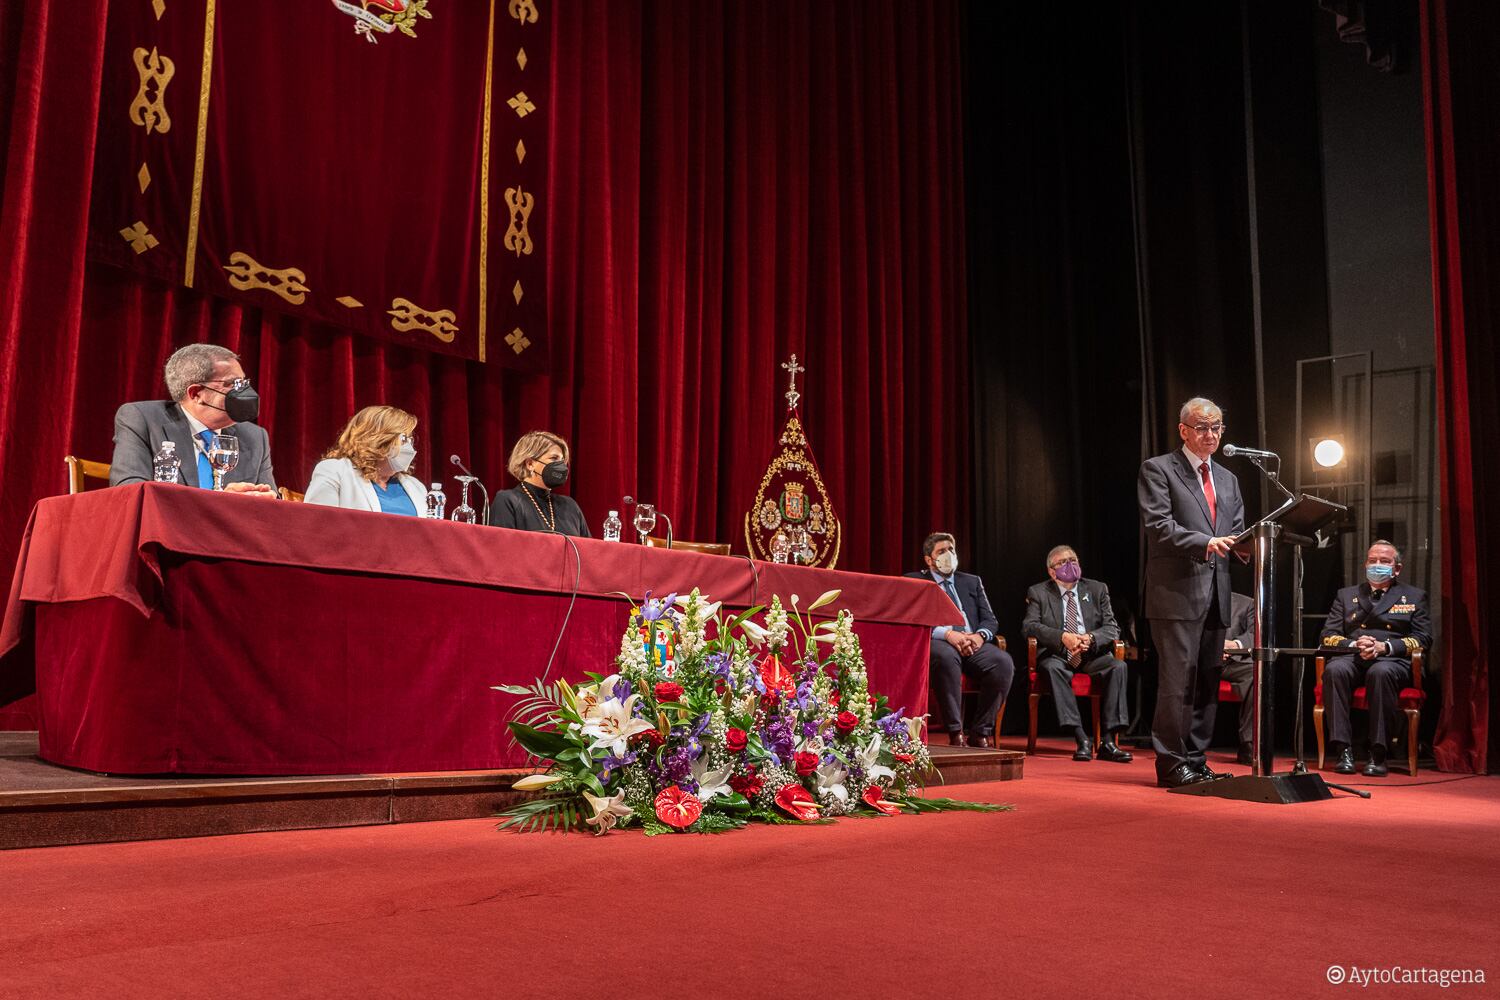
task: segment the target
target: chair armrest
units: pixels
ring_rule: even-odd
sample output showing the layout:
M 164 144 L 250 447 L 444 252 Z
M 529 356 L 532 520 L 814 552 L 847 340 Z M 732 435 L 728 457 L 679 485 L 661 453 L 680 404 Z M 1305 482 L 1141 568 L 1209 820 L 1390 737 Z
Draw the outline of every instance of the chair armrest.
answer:
M 1007 642 L 1004 636 L 998 634 L 994 637 L 994 641 L 1000 650 L 1005 651 L 1007 650 Z
M 1037 666 L 1038 646 L 1038 640 L 1034 637 L 1027 638 L 1027 663 L 1029 672 L 1035 672 Z
M 1420 648 L 1413 651 L 1411 659 L 1412 685 L 1415 688 L 1422 689 L 1422 669 L 1425 658 L 1424 651 Z
M 1118 660 L 1125 661 L 1126 644 L 1121 640 L 1116 640 L 1113 644 L 1113 655 Z
M 1314 662 L 1315 666 L 1315 684 L 1321 684 L 1322 682 L 1325 665 L 1325 658 L 1321 655 L 1316 657 Z

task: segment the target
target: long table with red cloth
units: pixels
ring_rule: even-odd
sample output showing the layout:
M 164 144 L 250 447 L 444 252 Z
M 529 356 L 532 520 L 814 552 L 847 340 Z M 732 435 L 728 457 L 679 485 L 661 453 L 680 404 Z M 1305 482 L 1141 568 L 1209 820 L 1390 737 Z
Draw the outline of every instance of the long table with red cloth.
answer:
M 847 607 L 856 617 L 872 687 L 912 714 L 925 713 L 930 626 L 962 621 L 953 605 L 933 583 L 759 561 L 276 501 L 149 482 L 39 502 L 27 526 L 0 634 L 0 705 L 35 691 L 41 756 L 56 763 L 108 773 L 317 774 L 498 768 L 525 763 L 503 727 L 514 700 L 490 685 L 532 682 L 541 674 L 562 630 L 550 676 L 577 679 L 586 671 L 608 672 L 620 645 L 632 598 L 699 589 L 732 609 L 799 594 L 804 607 L 827 589 L 843 593 L 821 616 Z

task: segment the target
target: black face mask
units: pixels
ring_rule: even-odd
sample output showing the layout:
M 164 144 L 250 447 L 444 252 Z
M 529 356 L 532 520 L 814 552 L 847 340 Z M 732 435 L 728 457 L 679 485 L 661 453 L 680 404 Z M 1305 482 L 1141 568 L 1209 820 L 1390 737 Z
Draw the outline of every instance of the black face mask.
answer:
M 223 411 L 234 423 L 255 422 L 259 412 L 259 395 L 252 387 L 246 387 L 232 390 L 224 395 L 224 406 L 217 406 L 200 397 L 201 404 Z
M 235 389 L 226 394 L 224 409 L 229 418 L 237 423 L 256 421 L 259 411 L 260 399 L 257 392 L 250 386 L 239 389 Z
M 548 464 L 543 468 L 540 475 L 543 485 L 550 489 L 556 489 L 567 481 L 569 474 L 569 465 L 564 461 L 559 460 Z

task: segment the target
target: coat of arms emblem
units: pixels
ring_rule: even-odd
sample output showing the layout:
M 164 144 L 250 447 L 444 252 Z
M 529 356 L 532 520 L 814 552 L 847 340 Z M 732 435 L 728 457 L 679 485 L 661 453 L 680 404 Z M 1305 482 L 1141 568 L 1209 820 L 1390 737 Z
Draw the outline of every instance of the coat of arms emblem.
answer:
M 428 0 L 332 0 L 334 7 L 355 19 L 354 32 L 371 43 L 377 43 L 377 34 L 389 34 L 398 31 L 410 37 L 417 37 L 413 25 L 417 18 L 431 18 L 432 14 L 427 11 Z

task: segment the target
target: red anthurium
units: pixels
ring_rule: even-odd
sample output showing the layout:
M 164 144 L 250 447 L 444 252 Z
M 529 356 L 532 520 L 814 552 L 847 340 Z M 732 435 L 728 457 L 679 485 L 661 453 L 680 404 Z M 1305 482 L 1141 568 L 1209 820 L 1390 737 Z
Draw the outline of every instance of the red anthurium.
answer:
M 911 763 L 914 759 L 914 755 L 908 753 L 898 752 L 893 752 L 893 758 L 900 763 Z
M 897 815 L 901 811 L 899 806 L 883 797 L 884 789 L 877 785 L 871 785 L 864 793 L 862 797 L 864 802 L 879 812 L 885 815 Z
M 679 829 L 683 829 L 693 824 L 700 816 L 703 808 L 701 802 L 693 795 L 684 791 L 676 784 L 665 789 L 656 796 L 654 805 L 657 818 L 667 825 Z
M 762 662 L 760 666 L 760 677 L 768 691 L 778 691 L 789 697 L 795 694 L 796 687 L 793 675 L 782 665 L 778 657 L 774 655 L 768 655 Z
M 776 805 L 797 820 L 808 821 L 820 818 L 820 807 L 805 788 L 798 784 L 788 783 L 778 790 L 775 797 Z

